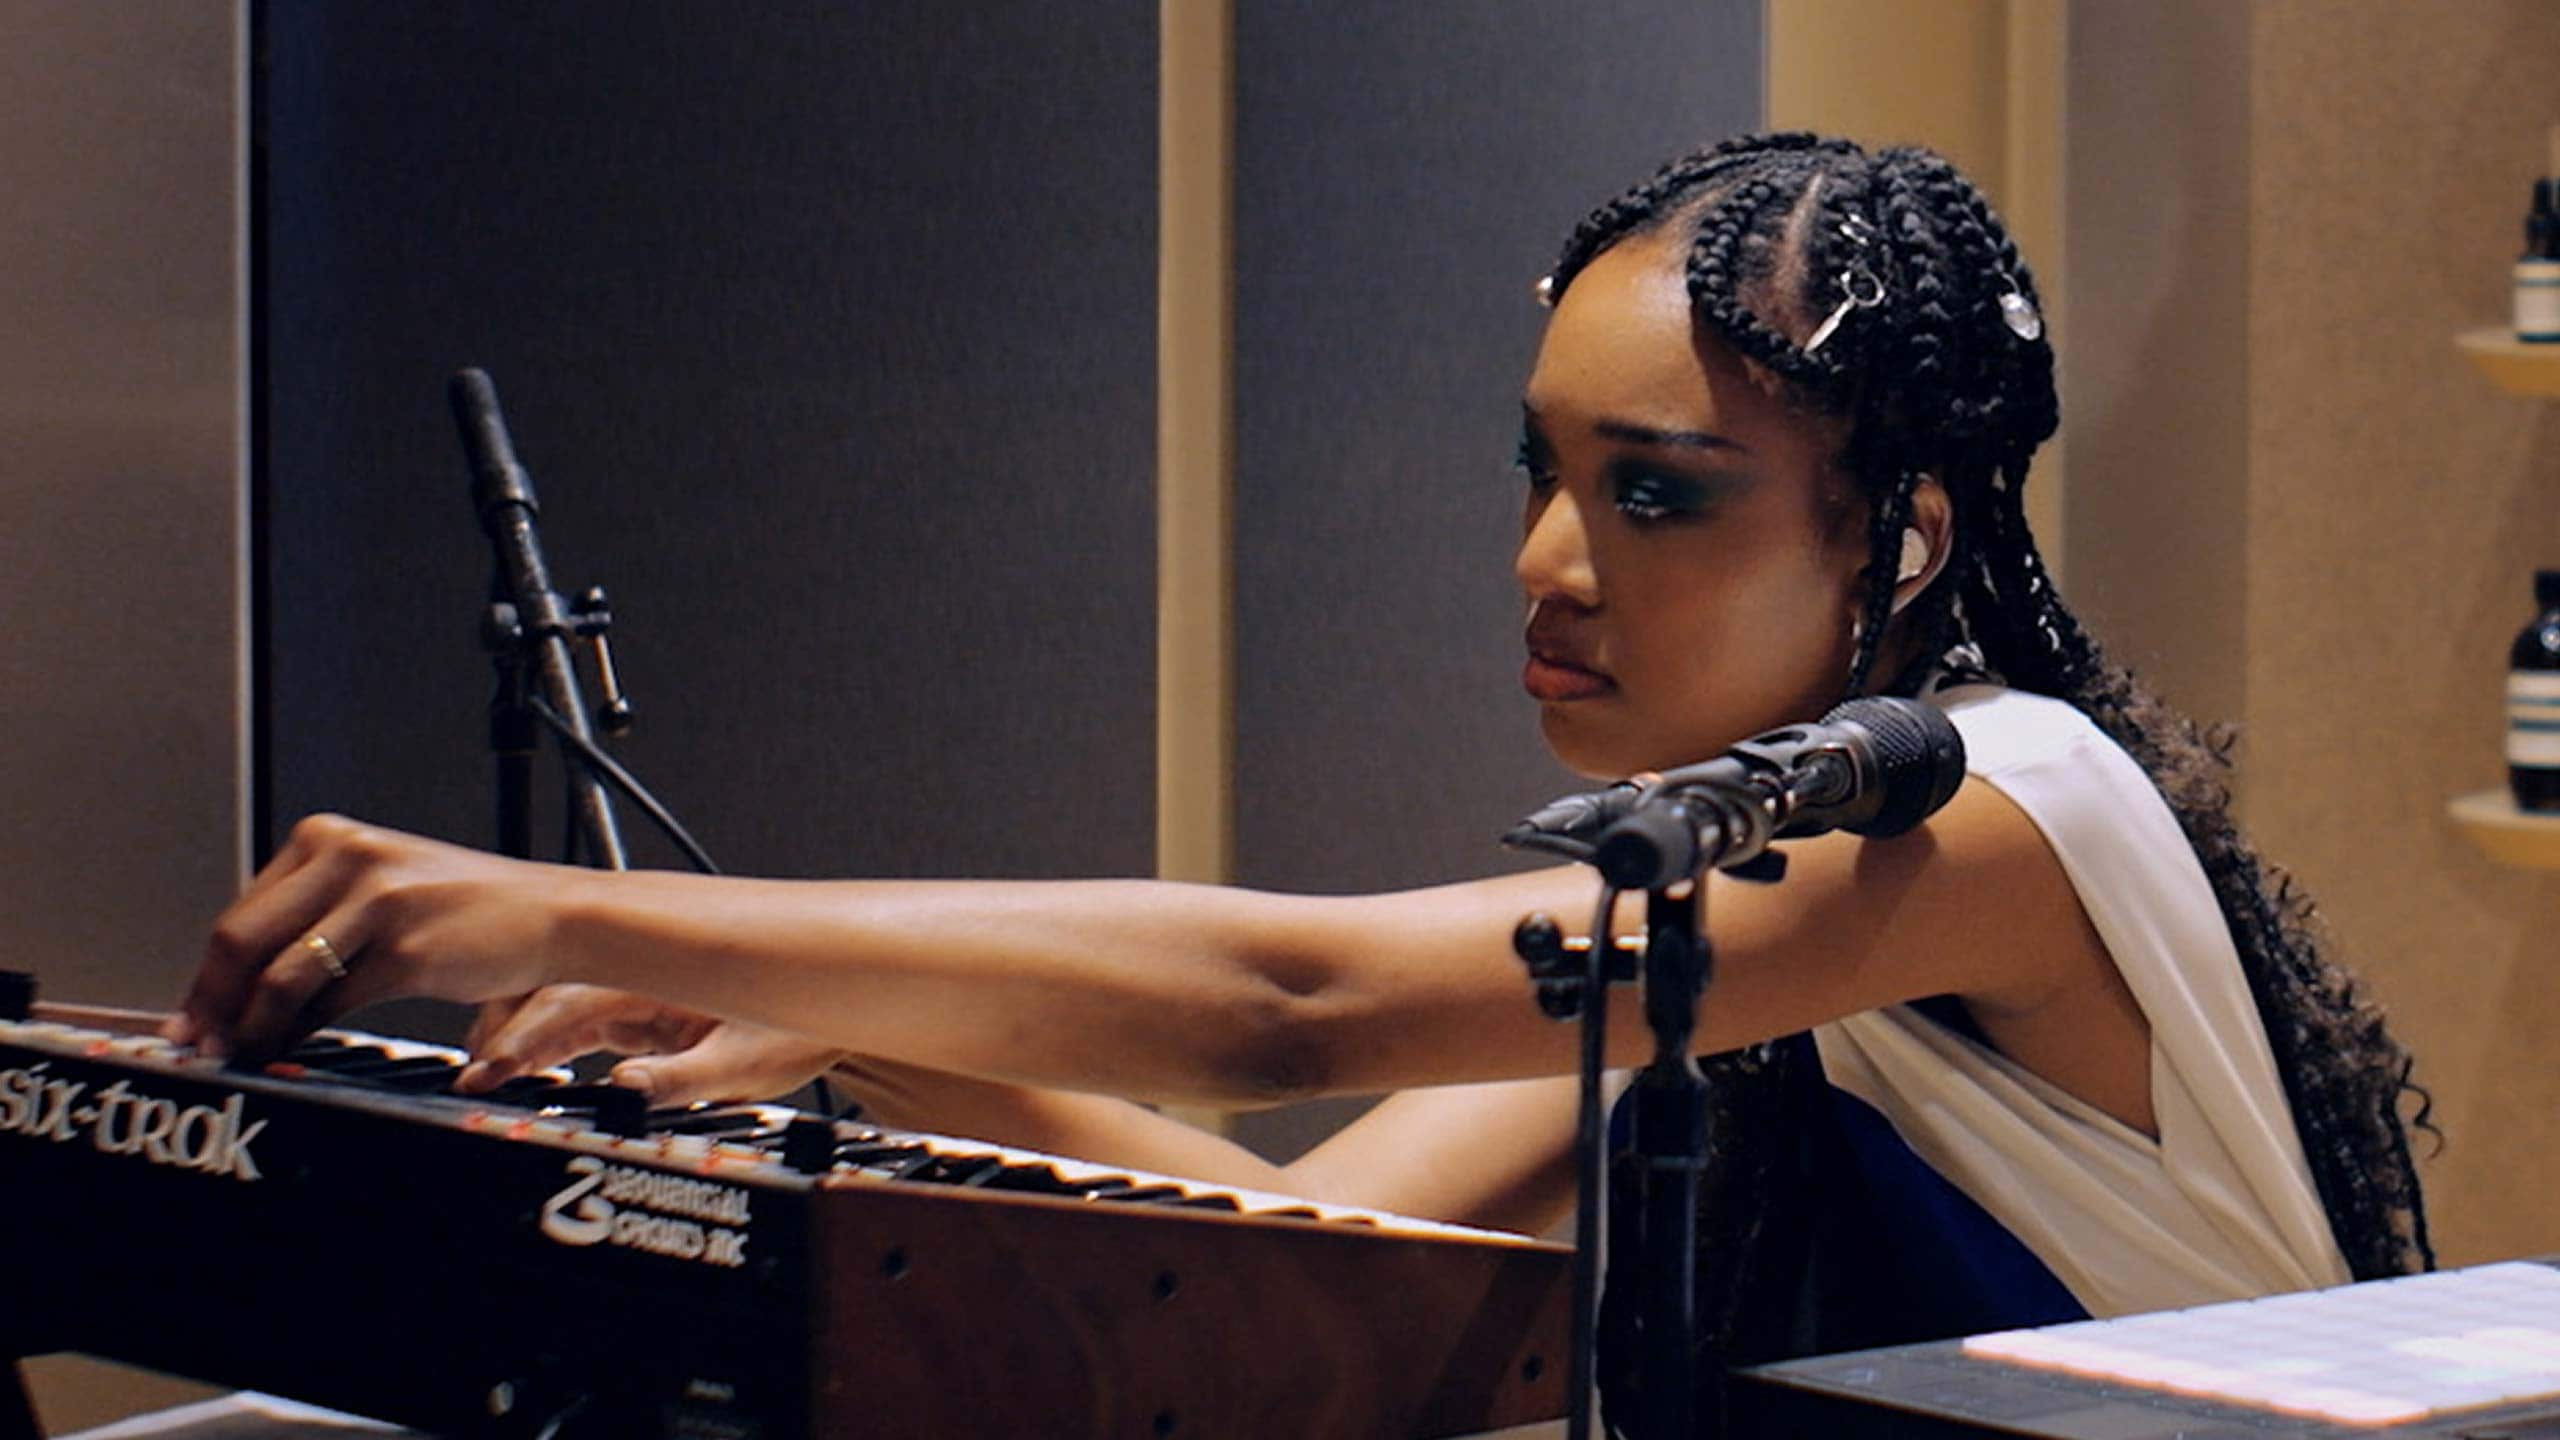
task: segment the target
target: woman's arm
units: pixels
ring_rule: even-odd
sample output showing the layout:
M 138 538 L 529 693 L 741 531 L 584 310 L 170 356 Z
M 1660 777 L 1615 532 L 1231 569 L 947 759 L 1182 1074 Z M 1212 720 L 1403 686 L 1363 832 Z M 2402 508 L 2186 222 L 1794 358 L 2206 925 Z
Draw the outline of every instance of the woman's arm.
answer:
M 1576 1081 L 1558 1078 L 1431 1088 L 1392 1095 L 1297 1160 L 1277 1165 L 1230 1141 L 1135 1104 L 1098 1095 L 1031 1088 L 855 1057 L 830 1070 L 829 1079 L 882 1122 L 1225 1184 L 1481 1227 L 1542 1234 L 1572 1206 Z
M 407 992 L 475 1002 L 565 979 L 632 989 L 705 1011 L 797 1031 L 843 1049 L 943 1070 L 1165 1101 L 1258 1104 L 1312 1095 L 1568 1073 L 1574 1037 L 1536 1012 L 1507 938 L 1522 914 L 1543 908 L 1576 929 L 1597 888 L 1585 871 L 1563 869 L 1369 897 L 1298 897 L 1157 882 L 790 882 L 541 867 L 324 817 L 307 822 L 223 918 L 178 1027 L 182 1035 L 257 1049 L 361 1004 Z M 1708 909 L 1720 967 L 1698 1036 L 1701 1050 L 1727 1048 L 1881 1005 L 1941 992 L 1986 997 L 2013 1007 L 2077 978 L 2085 925 L 2072 890 L 2032 823 L 1988 786 L 1969 781 L 1949 807 L 1908 836 L 1868 842 L 1840 834 L 1794 844 L 1783 886 L 1712 885 Z M 1648 1047 L 1633 995 L 1619 994 L 1612 1063 L 1634 1063 Z M 341 980 L 307 939 L 316 933 L 352 963 Z
M 611 1078 L 640 1089 L 658 1106 L 733 1101 L 786 1092 L 819 1077 L 879 1122 L 1221 1183 L 1476 1225 L 1539 1233 L 1553 1224 L 1573 1197 L 1569 1153 L 1576 1086 L 1572 1080 L 1515 1081 L 1408 1092 L 1388 1099 L 1293 1163 L 1279 1166 L 1234 1143 L 1136 1104 L 1093 1094 L 1021 1086 L 838 1053 L 793 1034 L 682 1010 L 627 992 L 558 984 L 516 1002 L 487 1005 L 467 1044 L 477 1059 L 456 1088 L 481 1092 L 511 1074 L 600 1049 L 624 1053 Z

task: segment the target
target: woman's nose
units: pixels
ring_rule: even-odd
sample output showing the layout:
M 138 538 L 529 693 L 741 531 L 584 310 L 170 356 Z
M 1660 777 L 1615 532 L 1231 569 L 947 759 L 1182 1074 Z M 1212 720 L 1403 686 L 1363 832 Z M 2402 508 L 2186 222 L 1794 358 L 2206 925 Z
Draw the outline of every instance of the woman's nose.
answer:
M 1559 485 L 1531 517 L 1515 559 L 1515 575 L 1531 601 L 1552 597 L 1566 599 L 1587 607 L 1598 604 L 1598 589 L 1581 504 L 1566 486 Z

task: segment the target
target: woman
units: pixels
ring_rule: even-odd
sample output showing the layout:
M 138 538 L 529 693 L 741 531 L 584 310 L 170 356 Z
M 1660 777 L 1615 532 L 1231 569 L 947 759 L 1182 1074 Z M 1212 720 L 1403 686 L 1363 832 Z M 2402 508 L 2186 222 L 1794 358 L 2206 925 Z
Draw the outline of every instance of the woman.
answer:
M 1711 1331 L 1741 1354 L 2189 1303 L 2401 1272 L 2432 1263 L 2398 1108 L 2408 1061 L 2229 822 L 2218 753 L 2097 651 L 2053 591 L 2022 518 L 2028 457 L 2056 426 L 2051 358 L 2028 271 L 1982 197 L 1936 155 L 1782 134 L 1732 140 L 1680 160 L 1584 220 L 1542 288 L 1555 309 L 1524 396 L 1525 523 L 1515 568 L 1529 604 L 1525 679 L 1554 752 L 1594 777 L 1672 767 L 1865 691 L 1931 692 L 1965 730 L 1972 774 L 1946 809 L 1906 837 L 1798 842 L 1784 886 L 1711 885 L 1718 978 L 1697 1037 L 1718 1087 L 1718 1184 L 1701 1217 Z M 530 866 L 325 817 L 306 822 L 224 917 L 172 1037 L 251 1051 L 395 992 L 499 1001 L 475 1037 L 474 1086 L 593 1044 L 684 1052 L 622 1067 L 664 1100 L 791 1084 L 842 1052 L 861 1095 L 889 1119 L 1422 1214 L 1535 1230 L 1570 1205 L 1574 1037 L 1535 1013 L 1506 939 L 1523 913 L 1583 914 L 1594 881 L 1575 868 L 1381 896 L 1317 899 L 1145 882 L 817 884 Z M 1404 1090 L 1286 1171 L 1111 1096 L 1232 1105 L 1369 1090 Z M 1614 1062 L 1634 1063 L 1648 1043 L 1625 994 Z M 1950 1280 L 1921 1263 L 1961 1230 L 1967 1258 Z M 1868 1262 L 1896 1272 L 1890 1310 L 1860 1292 Z M 1928 1235 L 1856 1250 L 1880 1220 Z

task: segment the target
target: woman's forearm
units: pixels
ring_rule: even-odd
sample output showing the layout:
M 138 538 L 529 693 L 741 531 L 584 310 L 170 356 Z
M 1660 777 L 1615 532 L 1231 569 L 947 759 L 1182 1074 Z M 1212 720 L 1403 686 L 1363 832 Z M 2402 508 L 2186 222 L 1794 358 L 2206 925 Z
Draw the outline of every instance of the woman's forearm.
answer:
M 1325 901 L 1148 881 L 1010 882 L 791 882 L 638 873 L 595 876 L 560 899 L 553 950 L 565 976 L 640 991 L 706 1010 L 796 1030 L 847 1050 L 959 1073 L 1085 1086 L 1150 1099 L 1252 1104 L 1297 1093 L 1302 1081 L 1292 1057 L 1293 1010 L 1321 985 L 1322 957 L 1297 954 Z
M 984 1080 L 864 1057 L 848 1057 L 828 1072 L 828 1081 L 861 1103 L 866 1116 L 891 1125 L 973 1138 L 1010 1146 L 1246 1188 L 1300 1194 L 1304 1188 L 1283 1168 L 1224 1138 L 1133 1103 L 1099 1095 Z

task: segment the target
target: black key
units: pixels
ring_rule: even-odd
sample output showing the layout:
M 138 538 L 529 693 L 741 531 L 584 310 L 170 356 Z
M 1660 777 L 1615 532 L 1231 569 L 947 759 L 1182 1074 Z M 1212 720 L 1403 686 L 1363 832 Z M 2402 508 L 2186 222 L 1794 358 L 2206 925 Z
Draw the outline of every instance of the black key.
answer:
M 382 1086 L 408 1093 L 442 1095 L 449 1095 L 462 1070 L 458 1065 L 445 1065 L 435 1068 L 402 1068 L 359 1077 L 364 1083 Z
M 1011 1165 L 986 1180 L 984 1188 L 1016 1192 L 1051 1195 L 1082 1195 L 1088 1193 L 1088 1182 L 1069 1181 L 1059 1174 L 1053 1165 Z
M 837 1157 L 840 1161 L 860 1165 L 871 1165 L 885 1160 L 919 1156 L 930 1161 L 932 1153 L 921 1145 L 890 1142 L 864 1144 L 858 1142 L 838 1146 Z
M 871 1162 L 864 1167 L 885 1172 L 886 1178 L 901 1180 L 917 1179 L 934 1166 L 936 1159 L 930 1152 L 919 1149 L 916 1153 L 906 1158 L 888 1162 Z
M 462 1068 L 445 1056 L 412 1056 L 405 1058 L 380 1057 L 378 1062 L 376 1058 L 342 1063 L 330 1063 L 328 1070 L 334 1076 L 356 1076 L 360 1079 L 377 1079 L 381 1081 L 419 1074 L 454 1074 Z
M 391 1059 L 390 1052 L 382 1046 L 339 1043 L 333 1048 L 311 1050 L 308 1054 L 297 1051 L 285 1057 L 292 1063 L 314 1070 L 336 1072 L 372 1064 L 388 1063 Z
M 1093 1198 L 1119 1202 L 1150 1203 L 1184 1199 L 1184 1193 L 1180 1187 L 1164 1184 L 1136 1186 L 1111 1192 L 1094 1194 Z
M 999 1157 L 991 1156 L 959 1157 L 946 1160 L 943 1174 L 937 1178 L 960 1187 L 978 1187 L 1000 1173 L 1007 1167 Z
M 764 1115 L 754 1109 L 741 1107 L 710 1107 L 701 1109 L 656 1110 L 650 1113 L 649 1126 L 651 1132 L 686 1135 L 744 1136 L 769 1128 Z M 829 1143 L 833 1144 L 833 1130 L 831 1126 L 826 1131 Z M 796 1127 L 799 1122 L 796 1118 L 791 1124 Z

